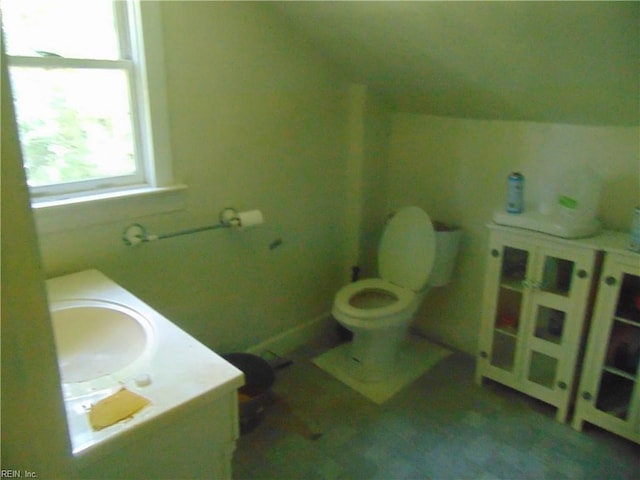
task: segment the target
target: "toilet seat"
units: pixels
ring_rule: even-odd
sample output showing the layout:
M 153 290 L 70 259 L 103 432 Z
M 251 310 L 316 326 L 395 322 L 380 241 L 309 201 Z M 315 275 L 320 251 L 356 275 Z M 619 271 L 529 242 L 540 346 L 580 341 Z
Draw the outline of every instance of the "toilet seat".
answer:
M 340 289 L 336 295 L 334 303 L 334 309 L 354 320 L 361 320 L 365 321 L 373 319 L 382 319 L 388 316 L 392 316 L 407 309 L 415 299 L 416 295 L 413 291 L 395 285 L 382 279 L 375 278 L 362 280 L 349 284 Z M 354 301 L 358 296 L 368 292 L 375 296 L 378 294 L 378 299 L 374 299 L 373 304 L 378 303 L 385 303 L 380 306 L 373 306 L 365 308 L 360 308 L 354 305 Z

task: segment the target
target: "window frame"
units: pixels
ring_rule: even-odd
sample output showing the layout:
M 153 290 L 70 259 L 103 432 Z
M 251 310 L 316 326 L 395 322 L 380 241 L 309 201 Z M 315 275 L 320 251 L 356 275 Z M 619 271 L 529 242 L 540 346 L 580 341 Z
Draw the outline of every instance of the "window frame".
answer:
M 165 76 L 161 10 L 158 2 L 148 2 L 137 0 L 114 0 L 114 4 L 122 4 L 120 10 L 126 7 L 126 16 L 129 26 L 126 34 L 119 29 L 118 33 L 121 44 L 127 46 L 129 59 L 105 60 L 109 64 L 136 64 L 129 78 L 131 93 L 132 111 L 138 124 L 136 138 L 136 156 L 144 171 L 144 180 L 120 185 L 107 184 L 104 179 L 84 181 L 75 183 L 94 182 L 97 188 L 63 192 L 48 186 L 41 187 L 52 192 L 47 195 L 41 195 L 36 191 L 37 187 L 30 187 L 32 207 L 39 233 L 57 232 L 92 225 L 101 224 L 143 216 L 180 210 L 185 208 L 187 186 L 175 182 L 173 175 Z M 61 61 L 67 65 L 74 65 L 77 59 L 57 57 L 24 57 L 7 55 L 8 67 L 35 59 L 53 66 Z M 83 60 L 79 61 L 85 66 L 92 64 L 99 68 L 104 60 Z
M 124 188 L 129 188 L 134 185 L 140 186 L 148 183 L 147 162 L 149 155 L 142 146 L 141 138 L 144 134 L 144 122 L 137 113 L 140 104 L 137 100 L 137 90 L 134 79 L 135 69 L 131 61 L 123 60 L 100 60 L 88 59 L 84 60 L 60 57 L 14 57 L 9 58 L 9 68 L 18 67 L 63 71 L 68 70 L 83 71 L 87 70 L 116 71 L 125 73 L 129 91 L 129 98 L 128 102 L 130 107 L 135 171 L 127 175 L 116 175 L 42 185 L 29 185 L 31 197 L 35 199 L 44 198 L 53 198 L 71 195 L 80 195 L 94 192 Z

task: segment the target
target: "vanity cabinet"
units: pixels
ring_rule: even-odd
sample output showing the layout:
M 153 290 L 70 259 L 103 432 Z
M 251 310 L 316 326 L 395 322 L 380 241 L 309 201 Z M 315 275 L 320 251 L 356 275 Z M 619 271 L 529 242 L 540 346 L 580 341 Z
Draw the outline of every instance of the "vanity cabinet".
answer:
M 580 431 L 585 421 L 613 432 L 640 444 L 640 254 L 621 250 L 606 252 L 603 271 L 599 283 L 596 306 L 594 310 L 576 404 L 573 427 Z
M 232 459 L 239 433 L 237 392 L 233 390 L 217 398 L 200 398 L 188 405 L 167 413 L 153 422 L 147 422 L 126 432 L 121 440 L 99 449 L 74 456 L 73 463 L 79 479 L 102 479 L 106 480 L 121 479 L 133 480 L 166 479 L 203 479 L 232 480 Z
M 576 382 L 576 368 L 599 259 L 598 247 L 591 241 L 562 239 L 520 229 L 490 224 L 490 238 L 485 277 L 476 379 L 480 385 L 485 377 L 523 392 L 556 407 L 558 420 L 564 423 Z

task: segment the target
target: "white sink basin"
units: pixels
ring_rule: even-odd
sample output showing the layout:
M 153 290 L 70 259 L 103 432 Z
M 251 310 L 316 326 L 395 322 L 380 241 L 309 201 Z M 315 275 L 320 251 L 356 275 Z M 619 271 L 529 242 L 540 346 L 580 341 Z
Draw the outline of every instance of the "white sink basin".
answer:
M 57 352 L 59 368 L 63 383 L 81 382 L 95 379 L 119 371 L 137 360 L 152 345 L 153 333 L 150 323 L 141 315 L 128 307 L 112 302 L 82 299 L 55 302 L 51 307 L 52 322 Z

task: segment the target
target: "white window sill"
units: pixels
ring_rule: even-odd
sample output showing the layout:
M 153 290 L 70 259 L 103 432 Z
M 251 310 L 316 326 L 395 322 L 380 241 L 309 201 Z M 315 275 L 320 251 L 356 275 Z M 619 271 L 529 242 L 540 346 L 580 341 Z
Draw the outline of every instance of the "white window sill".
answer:
M 40 201 L 31 202 L 38 234 L 54 233 L 86 227 L 92 225 L 107 224 L 127 220 L 133 220 L 145 216 L 181 210 L 185 208 L 187 188 L 184 184 L 167 187 L 149 187 L 92 195 L 67 199 Z

